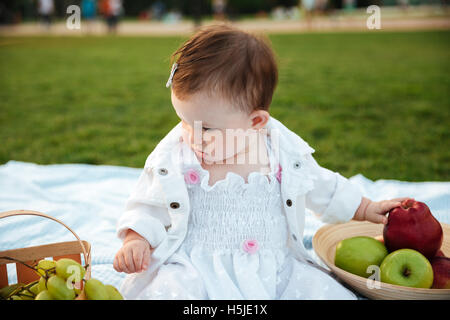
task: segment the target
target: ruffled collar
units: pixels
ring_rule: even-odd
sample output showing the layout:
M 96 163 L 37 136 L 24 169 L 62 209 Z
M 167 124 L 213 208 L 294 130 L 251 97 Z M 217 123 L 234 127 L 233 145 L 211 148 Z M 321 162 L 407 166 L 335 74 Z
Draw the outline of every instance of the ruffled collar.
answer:
M 279 182 L 277 178 L 278 163 L 271 149 L 270 140 L 266 135 L 264 135 L 270 163 L 270 172 L 266 173 L 262 173 L 258 171 L 254 171 L 248 174 L 247 183 L 242 176 L 232 171 L 227 172 L 226 177 L 217 181 L 212 185 L 209 185 L 210 176 L 209 171 L 203 168 L 196 155 L 192 149 L 187 144 L 183 142 L 181 147 L 182 173 L 185 177 L 186 184 L 189 189 L 194 188 L 199 185 L 204 190 L 208 192 L 218 189 L 224 190 L 233 189 L 243 189 L 247 190 L 252 189 L 261 192 L 261 188 L 271 191 Z M 252 188 L 252 186 L 257 186 L 256 188 Z

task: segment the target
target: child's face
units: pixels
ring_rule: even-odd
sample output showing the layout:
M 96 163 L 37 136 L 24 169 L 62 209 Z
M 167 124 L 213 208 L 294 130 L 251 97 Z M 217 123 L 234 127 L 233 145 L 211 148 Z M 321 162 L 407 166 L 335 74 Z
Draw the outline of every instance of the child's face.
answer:
M 209 97 L 205 94 L 201 93 L 197 93 L 184 100 L 179 100 L 172 91 L 171 98 L 173 106 L 178 116 L 182 122 L 182 131 L 183 141 L 189 145 L 196 154 L 198 158 L 210 163 L 223 161 L 242 153 L 246 153 L 251 139 L 245 138 L 246 133 L 251 132 L 263 128 L 269 119 L 269 112 L 262 110 L 256 110 L 249 114 L 239 111 L 233 110 L 228 102 L 219 97 Z

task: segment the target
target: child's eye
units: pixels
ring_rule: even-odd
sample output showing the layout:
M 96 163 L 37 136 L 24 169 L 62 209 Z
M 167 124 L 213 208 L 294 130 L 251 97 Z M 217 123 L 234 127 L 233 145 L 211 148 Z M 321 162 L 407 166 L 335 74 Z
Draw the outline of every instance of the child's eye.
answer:
M 208 128 L 202 127 L 202 129 L 206 131 L 212 128 Z

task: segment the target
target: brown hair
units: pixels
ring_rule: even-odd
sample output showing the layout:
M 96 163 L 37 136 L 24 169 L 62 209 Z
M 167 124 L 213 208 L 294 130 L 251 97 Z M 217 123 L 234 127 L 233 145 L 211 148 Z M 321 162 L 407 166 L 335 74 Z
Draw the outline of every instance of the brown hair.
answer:
M 278 81 L 278 71 L 274 53 L 270 47 L 270 42 L 266 36 L 251 34 L 225 24 L 205 26 L 201 28 L 177 50 L 171 55 L 171 63 L 176 61 L 178 66 L 172 80 L 172 89 L 178 99 L 182 100 L 200 91 L 206 90 L 207 95 L 218 94 L 223 98 L 231 102 L 233 108 L 248 113 L 259 109 L 268 110 Z

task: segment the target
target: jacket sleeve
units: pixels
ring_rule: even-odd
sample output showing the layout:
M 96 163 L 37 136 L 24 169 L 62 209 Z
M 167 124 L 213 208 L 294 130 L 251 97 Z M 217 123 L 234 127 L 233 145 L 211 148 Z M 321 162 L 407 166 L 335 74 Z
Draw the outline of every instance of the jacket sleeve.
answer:
M 162 200 L 155 195 L 156 190 L 153 175 L 151 168 L 145 168 L 142 172 L 126 203 L 124 212 L 119 219 L 117 225 L 117 236 L 123 241 L 128 230 L 131 229 L 139 234 L 147 240 L 153 248 L 157 247 L 167 235 L 166 227 L 170 226 L 171 222 L 167 207 Z
M 306 194 L 306 208 L 310 209 L 319 219 L 326 223 L 339 223 L 346 222 L 352 219 L 361 203 L 363 195 L 359 187 L 351 183 L 349 180 L 338 173 L 320 166 L 310 153 L 305 157 L 310 161 L 312 173 L 315 177 L 314 184 L 314 188 Z

